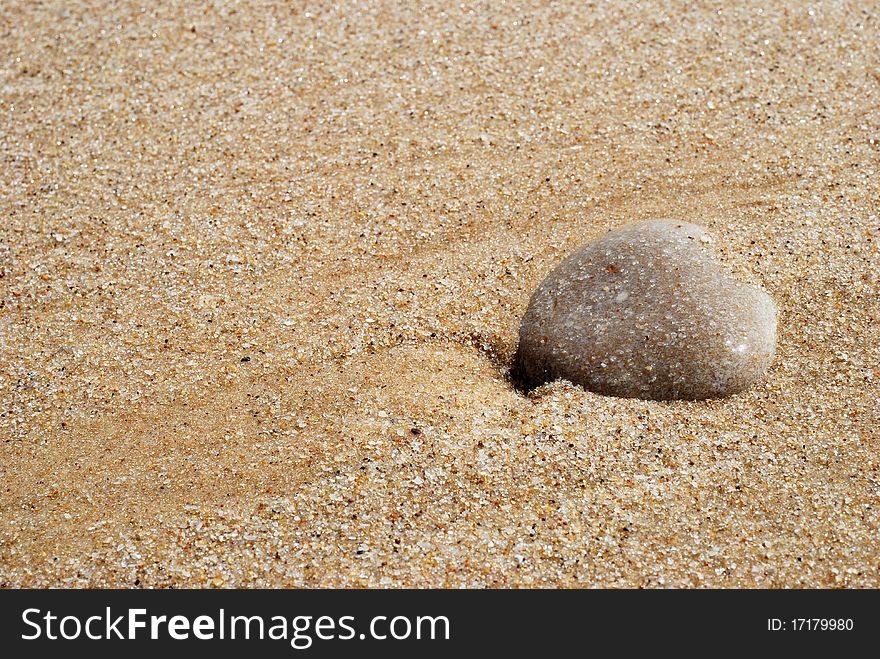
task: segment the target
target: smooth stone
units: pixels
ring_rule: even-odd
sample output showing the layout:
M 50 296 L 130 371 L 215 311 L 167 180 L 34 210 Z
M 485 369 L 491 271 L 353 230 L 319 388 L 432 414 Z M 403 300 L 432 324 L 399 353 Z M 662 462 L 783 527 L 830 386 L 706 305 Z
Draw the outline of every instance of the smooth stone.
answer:
M 533 294 L 521 324 L 514 376 L 526 389 L 560 378 L 601 394 L 659 400 L 716 398 L 743 391 L 766 373 L 774 355 L 776 338 L 777 310 L 772 298 L 764 291 L 738 281 L 724 272 L 714 256 L 709 235 L 697 225 L 665 219 L 628 224 L 609 232 L 577 250 L 548 275 Z

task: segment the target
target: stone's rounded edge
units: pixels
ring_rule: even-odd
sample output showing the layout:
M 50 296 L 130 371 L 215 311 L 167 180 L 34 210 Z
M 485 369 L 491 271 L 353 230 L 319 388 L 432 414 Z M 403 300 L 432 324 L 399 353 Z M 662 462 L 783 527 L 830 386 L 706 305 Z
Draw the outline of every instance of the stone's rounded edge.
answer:
M 776 354 L 778 335 L 779 309 L 774 299 L 768 292 L 757 286 L 746 285 L 746 290 L 755 297 L 754 311 L 756 318 L 754 325 L 756 335 L 752 343 L 753 351 L 751 355 L 740 364 L 742 376 L 738 382 L 730 387 L 722 395 L 706 397 L 711 398 L 725 397 L 743 392 L 765 377 L 773 363 Z
M 719 346 L 715 347 L 716 355 L 715 360 L 725 360 L 725 376 L 719 381 L 713 381 L 707 378 L 693 381 L 678 391 L 677 395 L 656 399 L 661 400 L 706 400 L 721 399 L 744 392 L 753 386 L 764 377 L 772 364 L 776 350 L 778 309 L 771 295 L 761 288 L 740 282 L 723 273 L 722 281 L 730 285 L 736 285 L 740 295 L 749 298 L 753 316 L 747 339 L 748 349 L 740 355 L 734 349 L 726 352 Z M 712 364 L 704 366 L 706 374 L 714 370 Z
M 745 391 L 765 376 L 775 358 L 779 312 L 775 302 L 769 293 L 758 286 L 740 281 L 729 274 L 715 258 L 714 241 L 704 228 L 691 223 L 665 219 L 626 224 L 610 231 L 577 249 L 546 276 L 533 294 L 519 327 L 519 339 L 510 377 L 517 388 L 528 391 L 553 380 L 565 380 L 601 395 L 662 401 L 681 400 L 707 400 L 724 398 Z M 574 268 L 595 250 L 602 249 L 611 242 L 619 244 L 630 235 L 642 235 L 646 243 L 670 243 L 685 246 L 680 236 L 669 235 L 670 231 L 683 234 L 701 248 L 702 259 L 715 270 L 720 292 L 734 286 L 745 296 L 752 298 L 750 307 L 753 314 L 749 319 L 756 334 L 751 351 L 738 361 L 730 354 L 723 365 L 728 368 L 728 375 L 712 381 L 705 376 L 682 381 L 673 386 L 652 387 L 638 380 L 607 381 L 591 376 L 583 364 L 572 367 L 570 358 L 560 361 L 553 353 L 561 347 L 554 339 L 548 320 L 541 312 L 541 306 L 548 307 L 547 295 L 552 295 L 553 284 L 566 280 L 566 270 Z
M 541 385 L 554 379 L 552 372 L 548 367 L 548 359 L 538 346 L 538 341 L 523 333 L 523 325 L 520 324 L 519 339 L 510 374 L 510 379 L 516 388 L 523 391 L 529 391 Z

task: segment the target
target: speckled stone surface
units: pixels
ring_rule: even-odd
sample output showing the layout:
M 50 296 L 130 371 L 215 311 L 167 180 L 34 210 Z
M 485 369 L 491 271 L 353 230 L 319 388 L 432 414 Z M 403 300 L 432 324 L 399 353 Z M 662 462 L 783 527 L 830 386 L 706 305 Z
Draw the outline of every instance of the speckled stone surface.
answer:
M 534 293 L 520 328 L 520 341 L 516 359 L 518 376 L 526 387 L 564 378 L 598 393 L 658 400 L 719 398 L 741 391 L 765 374 L 775 352 L 777 309 L 769 295 L 756 287 L 738 281 L 724 272 L 713 253 L 711 236 L 700 226 L 674 220 L 656 220 L 628 224 L 609 232 L 577 250 L 546 277 Z

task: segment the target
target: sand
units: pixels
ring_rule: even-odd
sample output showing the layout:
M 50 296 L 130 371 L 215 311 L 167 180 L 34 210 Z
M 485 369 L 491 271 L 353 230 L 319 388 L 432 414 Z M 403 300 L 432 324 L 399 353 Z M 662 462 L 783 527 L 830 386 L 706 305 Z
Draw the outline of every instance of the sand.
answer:
M 878 324 L 880 213 L 880 13 L 875 2 L 407 3 L 186 3 L 186 9 L 154 9 L 151 3 L 11 2 L 0 7 L 0 586 L 98 586 L 879 587 L 880 583 L 880 330 Z M 624 222 L 669 216 L 707 226 L 727 267 L 771 293 L 780 308 L 778 353 L 767 377 L 742 395 L 704 402 L 651 402 L 599 396 L 559 381 L 522 396 L 507 381 L 520 318 L 535 286 L 575 247 Z

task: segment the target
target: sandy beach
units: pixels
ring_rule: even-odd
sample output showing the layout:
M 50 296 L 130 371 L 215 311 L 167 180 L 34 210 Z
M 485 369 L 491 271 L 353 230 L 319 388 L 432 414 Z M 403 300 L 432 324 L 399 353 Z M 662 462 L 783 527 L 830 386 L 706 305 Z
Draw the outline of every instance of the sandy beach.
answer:
M 241 2 L 192 2 L 173 8 L 138 2 L 10 2 L 0 5 L 0 579 L 1 587 L 880 587 L 880 9 L 875 2 Z M 508 380 L 520 319 L 538 282 L 576 247 L 623 223 L 673 217 L 707 227 L 727 269 L 770 292 L 780 310 L 777 352 L 767 377 L 744 393 L 718 400 L 658 402 L 602 396 L 559 380 L 523 395 Z

